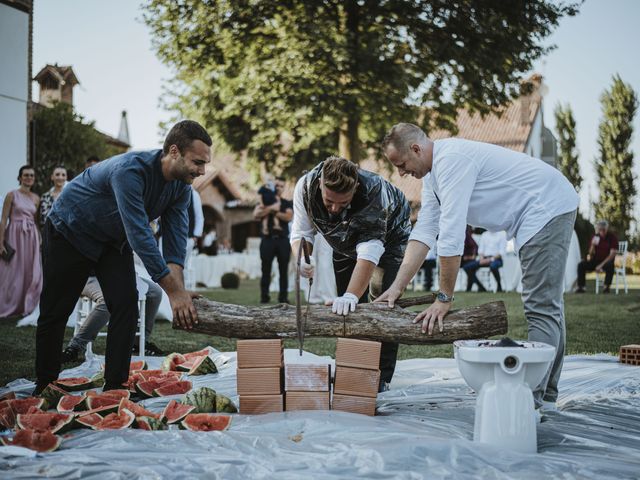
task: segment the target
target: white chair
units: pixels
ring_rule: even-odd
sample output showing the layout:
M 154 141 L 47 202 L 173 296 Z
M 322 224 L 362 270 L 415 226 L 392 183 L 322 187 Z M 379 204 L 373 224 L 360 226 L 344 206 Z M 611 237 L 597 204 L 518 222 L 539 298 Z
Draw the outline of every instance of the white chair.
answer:
M 484 285 L 487 291 L 497 292 L 497 283 L 488 265 L 484 267 L 480 267 L 476 272 L 476 276 L 483 286 Z M 504 283 L 503 267 L 500 267 L 499 270 L 501 281 L 501 283 Z M 503 288 L 504 291 L 504 285 Z
M 628 253 L 628 241 L 620 241 L 618 244 L 618 250 L 616 255 L 616 259 L 620 258 L 619 262 L 620 266 L 614 266 L 615 281 L 616 285 L 615 292 L 617 295 L 619 292 L 619 277 L 622 276 L 625 294 L 628 294 L 628 287 L 626 277 L 626 261 Z M 600 289 L 600 284 L 604 282 L 603 273 L 596 272 L 595 278 L 596 282 L 595 287 L 595 293 L 598 294 Z
M 146 297 L 148 289 L 148 285 L 137 278 L 138 300 L 139 315 L 138 322 L 138 331 L 136 334 L 139 338 L 139 355 L 144 356 L 146 337 L 145 325 L 146 309 Z M 94 302 L 89 298 L 85 296 L 81 296 L 78 301 L 76 324 L 74 328 L 74 336 L 76 335 L 92 310 L 94 306 Z M 85 358 L 88 360 L 94 357 L 92 349 L 92 342 L 89 342 L 86 347 L 85 354 Z M 106 336 L 107 332 L 100 332 L 97 336 Z

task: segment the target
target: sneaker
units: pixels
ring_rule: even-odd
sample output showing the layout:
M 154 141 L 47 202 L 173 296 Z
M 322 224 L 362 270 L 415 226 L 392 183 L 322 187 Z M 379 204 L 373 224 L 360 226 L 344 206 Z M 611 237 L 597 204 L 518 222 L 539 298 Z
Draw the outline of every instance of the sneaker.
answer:
M 80 353 L 80 349 L 79 349 L 75 347 L 69 346 L 62 352 L 61 361 L 63 363 L 74 362 L 78 360 L 79 358 Z

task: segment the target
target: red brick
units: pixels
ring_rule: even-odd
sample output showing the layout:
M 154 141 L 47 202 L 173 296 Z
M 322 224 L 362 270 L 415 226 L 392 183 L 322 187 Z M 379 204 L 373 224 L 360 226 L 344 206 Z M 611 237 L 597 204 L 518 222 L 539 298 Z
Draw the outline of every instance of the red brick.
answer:
M 334 393 L 346 395 L 351 395 L 369 397 L 377 397 L 380 379 L 380 371 L 339 366 L 336 369 L 334 388 Z
M 326 392 L 330 391 L 331 366 L 328 364 L 285 364 L 285 391 L 289 391 Z
M 330 410 L 330 392 L 327 391 L 317 392 L 289 391 L 285 393 L 286 405 L 286 411 L 313 410 Z
M 353 396 L 349 395 L 333 394 L 332 409 L 335 410 L 372 416 L 375 416 L 376 398 Z
M 237 391 L 239 395 L 277 395 L 282 393 L 283 380 L 282 375 L 282 368 L 270 367 L 268 368 L 257 368 L 237 369 Z
M 374 370 L 379 368 L 381 346 L 381 342 L 342 338 L 338 338 L 336 345 L 336 365 Z
M 284 412 L 284 401 L 282 393 L 281 395 L 240 395 L 239 399 L 240 407 L 240 414 L 261 414 L 277 412 Z
M 237 358 L 238 368 L 252 368 L 275 367 L 283 367 L 283 341 L 280 339 L 270 340 L 237 340 Z

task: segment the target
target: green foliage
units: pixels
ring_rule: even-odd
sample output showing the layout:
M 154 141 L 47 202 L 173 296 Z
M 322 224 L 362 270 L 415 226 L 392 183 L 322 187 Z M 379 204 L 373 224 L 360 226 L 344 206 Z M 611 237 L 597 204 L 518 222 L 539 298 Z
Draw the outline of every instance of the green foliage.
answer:
M 64 166 L 70 174 L 77 174 L 83 170 L 86 159 L 91 155 L 96 155 L 103 160 L 120 152 L 116 148 L 106 144 L 104 136 L 94 129 L 94 122 L 86 122 L 82 116 L 76 113 L 71 105 L 60 102 L 49 108 L 42 108 L 36 111 L 33 118 L 32 129 L 35 140 L 35 147 L 32 153 L 36 172 L 35 192 L 42 194 L 51 188 L 51 174 L 56 166 Z
M 594 204 L 597 217 L 608 220 L 613 230 L 618 233 L 621 238 L 626 238 L 632 220 L 634 197 L 636 193 L 633 171 L 633 153 L 629 150 L 633 132 L 633 121 L 638 105 L 637 95 L 630 85 L 624 83 L 617 74 L 613 79 L 613 84 L 610 90 L 606 90 L 601 97 L 603 117 L 599 126 L 598 144 L 599 148 L 599 156 L 595 161 L 600 197 L 598 202 Z
M 152 0 L 145 6 L 144 21 L 150 27 L 154 46 L 161 60 L 175 70 L 175 77 L 166 90 L 165 106 L 177 113 L 176 117 L 189 117 L 202 123 L 232 150 L 246 150 L 254 168 L 261 163 L 275 173 L 299 172 L 340 148 L 340 154 L 357 162 L 362 148 L 376 145 L 391 125 L 399 121 L 419 121 L 426 129 L 444 127 L 454 131 L 457 108 L 462 107 L 485 114 L 518 95 L 519 81 L 537 59 L 551 48 L 541 44 L 563 16 L 577 13 L 576 5 L 542 0 L 495 2 L 471 0 L 465 2 L 419 1 L 410 2 L 337 0 L 298 1 L 248 0 Z
M 581 175 L 578 160 L 579 157 L 576 146 L 576 123 L 571 108 L 568 104 L 564 107 L 559 103 L 555 109 L 554 114 L 556 122 L 556 131 L 558 135 L 559 143 L 559 169 L 571 183 L 578 192 L 580 190 L 583 179 Z

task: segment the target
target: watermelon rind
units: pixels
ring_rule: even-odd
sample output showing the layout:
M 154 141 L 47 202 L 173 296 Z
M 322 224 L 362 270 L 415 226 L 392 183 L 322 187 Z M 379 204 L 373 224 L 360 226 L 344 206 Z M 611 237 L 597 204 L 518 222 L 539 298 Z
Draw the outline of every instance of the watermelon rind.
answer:
M 145 370 L 147 368 L 147 364 L 145 360 L 141 360 L 137 361 L 134 361 L 130 362 L 130 366 L 129 368 L 130 372 Z
M 3 408 L 0 408 L 0 427 L 4 429 L 10 430 L 14 428 L 16 420 L 16 416 L 13 410 L 9 404 Z
M 102 422 L 92 427 L 95 430 L 101 431 L 102 430 L 116 430 L 128 428 L 132 425 L 135 420 L 135 415 L 127 409 L 123 409 L 121 413 L 112 413 L 103 418 Z M 113 426 L 111 422 L 120 422 L 115 424 L 118 426 Z
M 16 425 L 18 429 L 40 431 L 49 431 L 53 433 L 62 433 L 71 429 L 74 417 L 74 414 L 50 413 L 35 413 L 33 414 L 18 414 L 16 420 Z
M 165 371 L 176 371 L 175 365 L 182 363 L 186 360 L 184 356 L 179 353 L 172 353 L 166 356 L 161 365 L 161 369 Z
M 26 398 L 10 400 L 8 402 L 12 409 L 16 415 L 21 414 L 26 414 L 33 407 L 40 409 L 47 408 L 46 402 L 44 399 L 37 397 L 26 397 Z
M 99 371 L 90 379 L 92 384 L 90 388 L 100 388 L 104 386 L 105 382 L 104 375 L 104 371 Z
M 74 428 L 92 428 L 103 420 L 103 417 L 96 413 L 91 413 L 85 415 L 79 416 L 74 419 Z
M 57 405 L 60 399 L 63 396 L 68 394 L 68 392 L 59 387 L 52 383 L 49 383 L 45 389 L 40 393 L 39 397 L 45 400 L 45 404 L 46 408 L 53 408 L 53 406 Z
M 184 394 L 190 391 L 192 387 L 192 383 L 186 380 L 184 381 L 178 381 L 170 383 L 165 384 L 153 390 L 154 396 L 159 397 L 165 396 L 174 395 Z
M 160 420 L 156 418 L 144 416 L 137 416 L 134 423 L 134 427 L 139 429 L 151 431 L 166 430 L 166 424 Z
M 212 413 L 216 412 L 216 391 L 208 387 L 200 387 L 200 388 L 193 390 L 185 395 L 180 401 L 184 404 L 195 406 L 196 410 L 192 413 Z
M 232 421 L 232 417 L 228 415 L 212 414 L 189 414 L 180 424 L 180 428 L 192 431 L 223 431 L 228 429 Z
M 195 412 L 195 407 L 191 405 L 187 405 L 176 401 L 177 400 L 171 400 L 167 405 L 163 411 L 161 417 L 164 422 L 168 424 L 173 424 L 181 421 L 189 414 Z
M 30 449 L 42 453 L 52 452 L 58 449 L 62 441 L 60 437 L 48 431 L 42 432 L 38 432 L 31 430 L 18 430 L 12 440 L 1 436 L 0 439 L 1 443 L 6 446 L 18 446 Z
M 199 357 L 194 359 L 194 363 L 190 370 L 188 371 L 188 375 L 204 375 L 213 373 L 217 373 L 217 369 L 212 359 L 208 356 Z
M 210 352 L 209 348 L 205 348 L 203 349 L 198 351 L 190 352 L 182 354 L 186 360 L 188 360 L 196 357 L 207 356 L 211 353 Z
M 149 417 L 157 419 L 161 419 L 161 415 L 152 412 L 146 409 L 142 406 L 128 399 L 122 398 L 118 410 L 119 414 L 124 408 L 130 411 L 137 417 Z
M 67 413 L 77 411 L 82 411 L 88 408 L 86 401 L 86 394 L 80 395 L 66 395 L 61 398 L 56 406 L 56 410 L 61 413 Z
M 68 392 L 80 391 L 89 389 L 94 387 L 94 382 L 90 379 L 86 377 L 75 377 L 71 378 L 67 378 L 59 379 L 53 382 L 55 385 Z
M 221 413 L 236 413 L 238 412 L 237 408 L 230 398 L 227 397 L 218 393 L 216 395 L 216 412 Z

